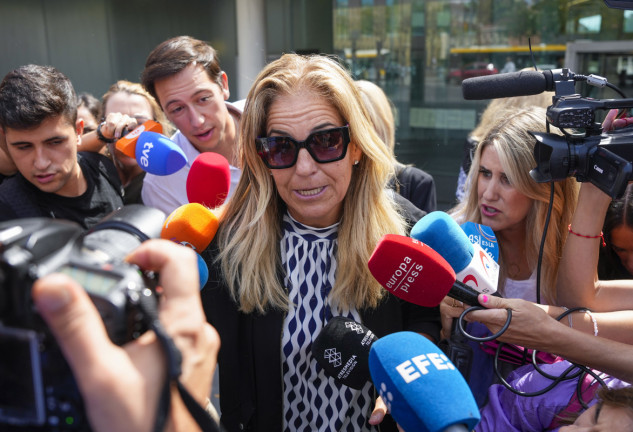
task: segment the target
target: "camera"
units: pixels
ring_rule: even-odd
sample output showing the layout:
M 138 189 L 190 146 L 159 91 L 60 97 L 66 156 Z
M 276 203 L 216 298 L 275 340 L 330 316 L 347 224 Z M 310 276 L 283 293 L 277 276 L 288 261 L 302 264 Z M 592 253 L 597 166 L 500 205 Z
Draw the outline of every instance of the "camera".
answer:
M 548 126 L 554 126 L 560 129 L 564 135 L 531 132 L 535 139 L 534 155 L 537 165 L 530 173 L 531 177 L 538 182 L 558 181 L 574 175 L 579 182 L 590 182 L 613 198 L 621 197 L 633 175 L 633 131 L 625 129 L 606 133 L 602 132 L 601 124 L 596 121 L 596 110 L 623 109 L 633 107 L 633 99 L 610 99 L 600 100 L 583 97 L 576 93 L 574 85 L 576 81 L 586 81 L 590 84 L 605 87 L 606 79 L 592 75 L 587 76 L 577 75 L 566 68 L 544 71 L 548 77 L 555 92 L 552 105 L 547 108 L 546 121 Z
M 110 214 L 86 232 L 73 222 L 44 218 L 19 219 L 0 224 L 0 365 L 0 431 L 89 431 L 90 427 L 84 412 L 82 399 L 71 371 L 55 339 L 37 312 L 31 299 L 31 289 L 34 282 L 41 277 L 54 272 L 67 273 L 86 290 L 101 315 L 109 336 L 114 343 L 121 345 L 137 338 L 148 329 L 147 308 L 156 308 L 155 277 L 124 261 L 125 256 L 145 240 L 159 236 L 166 215 L 159 210 L 139 205 L 128 205 Z

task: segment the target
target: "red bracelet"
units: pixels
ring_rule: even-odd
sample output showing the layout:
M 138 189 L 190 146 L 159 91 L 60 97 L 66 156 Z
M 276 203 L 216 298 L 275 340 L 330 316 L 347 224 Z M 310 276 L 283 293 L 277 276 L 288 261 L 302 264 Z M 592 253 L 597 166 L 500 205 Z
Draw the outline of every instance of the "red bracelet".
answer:
M 589 236 L 580 234 L 573 231 L 571 227 L 571 223 L 568 226 L 568 232 L 579 237 L 586 238 L 590 239 L 599 238 L 602 240 L 602 246 L 605 247 L 606 243 L 604 239 L 604 236 L 602 230 L 599 235 L 593 236 Z

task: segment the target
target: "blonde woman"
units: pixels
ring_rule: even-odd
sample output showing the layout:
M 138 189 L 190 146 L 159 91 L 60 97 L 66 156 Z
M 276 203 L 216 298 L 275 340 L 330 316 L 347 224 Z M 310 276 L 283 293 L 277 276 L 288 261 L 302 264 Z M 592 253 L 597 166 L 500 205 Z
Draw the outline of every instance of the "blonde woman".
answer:
M 500 251 L 499 263 L 500 267 L 499 292 L 505 297 L 517 297 L 536 302 L 536 273 L 538 254 L 550 198 L 550 183 L 536 183 L 528 173 L 537 165 L 533 155 L 534 138 L 528 131 L 545 132 L 545 108 L 533 107 L 528 109 L 504 111 L 476 148 L 468 178 L 469 189 L 463 202 L 449 212 L 459 222 L 470 221 L 486 225 L 492 228 L 497 238 Z M 573 177 L 554 184 L 554 200 L 543 252 L 540 302 L 554 304 L 556 300 L 555 292 L 557 272 L 567 230 L 576 205 L 578 186 Z
M 207 317 L 221 335 L 222 345 L 220 356 L 220 397 L 222 421 L 227 430 L 277 431 L 304 430 L 370 431 L 379 422 L 381 430 L 395 430 L 395 424 L 383 420 L 385 410 L 382 404 L 375 405 L 375 391 L 369 382 L 359 391 L 340 384 L 325 374 L 311 354 L 312 342 L 332 316 L 342 315 L 363 323 L 379 336 L 406 329 L 417 331 L 436 341 L 439 333 L 438 308 L 422 308 L 399 301 L 379 285 L 368 270 L 367 261 L 380 238 L 387 233 L 404 234 L 421 213 L 412 206 L 405 212 L 406 201 L 385 189 L 393 173 L 392 155 L 376 134 L 363 109 L 358 91 L 347 71 L 329 57 L 288 54 L 266 66 L 253 83 L 240 124 L 239 147 L 242 177 L 221 219 L 220 229 L 205 256 L 210 268 L 209 282 L 201 293 Z

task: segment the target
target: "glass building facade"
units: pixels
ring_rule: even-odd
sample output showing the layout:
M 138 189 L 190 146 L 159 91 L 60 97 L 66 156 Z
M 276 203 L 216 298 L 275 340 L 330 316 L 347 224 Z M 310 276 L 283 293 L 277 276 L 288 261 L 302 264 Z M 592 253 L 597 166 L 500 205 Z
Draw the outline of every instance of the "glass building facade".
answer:
M 536 66 L 540 69 L 567 67 L 580 74 L 599 74 L 629 94 L 633 85 L 633 11 L 610 9 L 600 0 L 333 0 L 334 52 L 343 58 L 356 78 L 373 81 L 383 88 L 394 104 L 397 124 L 396 155 L 401 162 L 413 164 L 435 176 L 438 193 L 438 208 L 445 210 L 454 205 L 457 176 L 466 136 L 473 129 L 488 101 L 464 101 L 461 90 L 461 81 L 465 78 Z M 577 84 L 576 90 L 585 96 L 604 98 L 620 98 L 613 90 L 589 88 Z

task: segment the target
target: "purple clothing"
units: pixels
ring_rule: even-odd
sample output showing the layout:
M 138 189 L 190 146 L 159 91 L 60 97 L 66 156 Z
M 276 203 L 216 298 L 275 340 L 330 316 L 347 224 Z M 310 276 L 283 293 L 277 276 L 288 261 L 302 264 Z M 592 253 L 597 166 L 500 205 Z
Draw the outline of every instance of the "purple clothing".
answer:
M 490 387 L 488 394 L 488 403 L 481 411 L 481 421 L 474 430 L 477 432 L 498 431 L 513 432 L 517 431 L 526 432 L 557 431 L 559 427 L 549 428 L 555 416 L 567 407 L 577 387 L 578 379 L 570 379 L 561 382 L 545 394 L 534 397 L 526 397 L 515 394 L 500 384 L 496 384 Z M 525 365 L 510 374 L 507 380 L 516 390 L 531 393 L 542 389 L 551 384 L 551 380 L 543 376 L 530 365 Z M 541 369 L 551 375 L 557 376 L 563 373 L 571 364 L 565 360 L 551 364 L 541 365 Z M 630 384 L 603 374 L 601 376 L 609 388 L 626 387 Z M 596 399 L 592 398 L 588 405 L 595 405 Z

